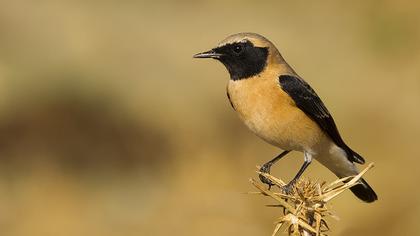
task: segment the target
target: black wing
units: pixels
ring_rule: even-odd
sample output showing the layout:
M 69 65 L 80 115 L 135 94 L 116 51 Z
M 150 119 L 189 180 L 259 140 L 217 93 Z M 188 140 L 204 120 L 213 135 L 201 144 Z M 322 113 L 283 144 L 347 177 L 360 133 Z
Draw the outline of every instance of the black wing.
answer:
M 319 97 L 311 87 L 305 81 L 298 77 L 289 75 L 281 75 L 279 78 L 279 82 L 281 87 L 294 101 L 297 107 L 301 109 L 307 115 L 319 125 L 321 129 L 325 131 L 335 143 L 345 151 L 349 160 L 362 164 L 366 161 L 358 154 L 352 150 L 346 145 L 341 137 L 334 121 L 332 117 L 327 109 Z

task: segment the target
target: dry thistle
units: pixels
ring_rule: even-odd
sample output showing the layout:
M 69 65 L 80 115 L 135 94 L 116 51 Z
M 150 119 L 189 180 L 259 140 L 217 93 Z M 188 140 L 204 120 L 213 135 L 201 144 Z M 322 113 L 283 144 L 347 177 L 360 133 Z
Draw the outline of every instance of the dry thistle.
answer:
M 290 194 L 286 194 L 282 192 L 275 192 L 272 187 L 270 191 L 264 186 L 253 179 L 249 179 L 253 185 L 261 191 L 256 194 L 262 194 L 270 197 L 278 202 L 274 205 L 268 205 L 271 207 L 283 207 L 283 215 L 278 219 L 272 236 L 276 235 L 281 228 L 285 226 L 289 235 L 312 235 L 321 236 L 325 234 L 329 229 L 326 219 L 328 217 L 334 217 L 327 207 L 328 202 L 353 186 L 356 185 L 358 180 L 370 169 L 374 166 L 372 162 L 367 168 L 362 171 L 357 175 L 339 179 L 329 184 L 325 182 L 319 182 L 307 179 L 299 179 L 294 186 Z M 256 171 L 260 174 L 269 179 L 280 189 L 286 185 L 285 182 L 269 174 Z

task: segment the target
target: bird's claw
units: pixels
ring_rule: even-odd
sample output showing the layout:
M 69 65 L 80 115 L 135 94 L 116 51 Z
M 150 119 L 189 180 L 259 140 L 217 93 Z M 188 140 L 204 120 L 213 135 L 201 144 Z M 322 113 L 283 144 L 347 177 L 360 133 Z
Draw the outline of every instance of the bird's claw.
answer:
M 285 185 L 281 188 L 282 192 L 288 195 L 292 194 L 294 190 L 294 187 L 295 181 L 291 181 L 291 182 L 286 185 Z
M 261 181 L 263 183 L 268 185 L 268 189 L 271 189 L 271 186 L 275 185 L 271 180 L 261 174 L 259 174 L 259 178 Z M 267 163 L 265 164 L 261 167 L 259 171 L 262 173 L 266 173 L 268 174 L 270 173 L 271 163 Z

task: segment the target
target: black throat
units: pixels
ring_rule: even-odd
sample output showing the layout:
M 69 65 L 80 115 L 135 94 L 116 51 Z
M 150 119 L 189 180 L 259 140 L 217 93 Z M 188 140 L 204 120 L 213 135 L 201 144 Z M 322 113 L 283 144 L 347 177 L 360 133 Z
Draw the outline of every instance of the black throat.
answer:
M 256 75 L 262 72 L 266 66 L 267 62 L 268 54 L 268 48 L 264 47 L 255 47 L 249 40 L 244 42 L 234 43 L 225 45 L 221 47 L 214 49 L 217 53 L 221 53 L 222 55 L 218 60 L 222 62 L 225 66 L 230 74 L 231 80 L 237 80 L 246 79 Z M 242 47 L 242 49 L 240 53 L 235 52 L 235 48 Z

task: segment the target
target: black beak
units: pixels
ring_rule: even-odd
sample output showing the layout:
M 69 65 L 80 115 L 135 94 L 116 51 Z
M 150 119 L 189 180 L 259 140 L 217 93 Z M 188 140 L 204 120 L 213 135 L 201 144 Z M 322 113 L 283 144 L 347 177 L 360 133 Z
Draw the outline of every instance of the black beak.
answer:
M 200 53 L 194 55 L 193 58 L 212 58 L 217 59 L 221 57 L 223 55 L 219 53 L 216 53 L 213 49 L 208 51 Z

